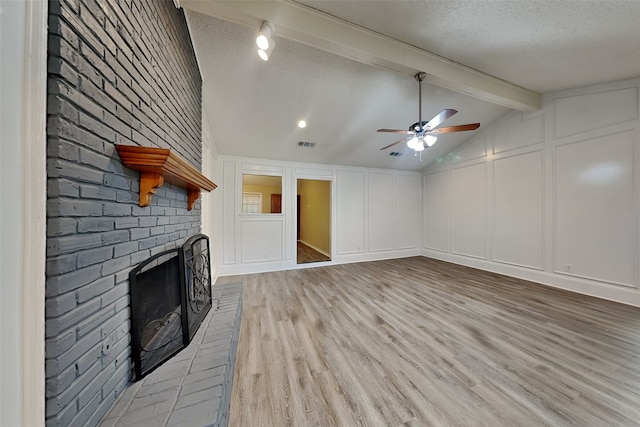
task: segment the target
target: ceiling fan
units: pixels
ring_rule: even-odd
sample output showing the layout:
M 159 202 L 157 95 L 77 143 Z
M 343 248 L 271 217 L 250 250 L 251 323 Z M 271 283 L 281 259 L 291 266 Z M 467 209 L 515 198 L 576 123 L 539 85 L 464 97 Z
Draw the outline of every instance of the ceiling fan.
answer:
M 415 77 L 419 84 L 419 121 L 411 125 L 408 130 L 386 129 L 378 129 L 377 132 L 384 132 L 406 134 L 407 136 L 382 148 L 384 150 L 402 142 L 407 141 L 407 146 L 412 149 L 417 153 L 423 151 L 426 147 L 430 147 L 435 143 L 437 139 L 436 135 L 455 132 L 474 130 L 480 127 L 480 123 L 473 123 L 469 124 L 437 128 L 443 122 L 457 113 L 456 109 L 444 109 L 429 121 L 422 121 L 421 88 L 422 82 L 427 74 L 423 72 L 418 72 Z

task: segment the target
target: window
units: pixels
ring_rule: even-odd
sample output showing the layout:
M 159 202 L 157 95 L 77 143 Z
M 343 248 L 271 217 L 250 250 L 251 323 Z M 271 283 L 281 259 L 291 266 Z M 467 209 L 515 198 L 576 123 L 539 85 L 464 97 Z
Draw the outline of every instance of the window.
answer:
M 243 192 L 242 205 L 242 213 L 262 213 L 262 193 L 247 192 Z
M 282 177 L 278 176 L 243 174 L 242 197 L 242 213 L 249 214 L 277 214 L 282 213 Z

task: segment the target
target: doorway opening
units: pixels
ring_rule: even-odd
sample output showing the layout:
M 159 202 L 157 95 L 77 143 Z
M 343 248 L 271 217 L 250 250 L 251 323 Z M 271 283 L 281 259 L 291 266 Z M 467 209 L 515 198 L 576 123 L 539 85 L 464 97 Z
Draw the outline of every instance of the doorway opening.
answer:
M 331 261 L 331 181 L 307 179 L 297 179 L 297 264 Z

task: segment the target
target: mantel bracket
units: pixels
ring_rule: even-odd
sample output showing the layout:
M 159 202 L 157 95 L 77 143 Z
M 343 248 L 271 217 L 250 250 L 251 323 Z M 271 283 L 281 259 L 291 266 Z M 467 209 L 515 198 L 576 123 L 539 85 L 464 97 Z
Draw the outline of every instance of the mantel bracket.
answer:
M 156 191 L 157 188 L 161 187 L 164 183 L 164 177 L 162 174 L 150 172 L 141 172 L 140 175 L 139 206 L 143 207 L 151 205 L 152 196 Z
M 211 191 L 218 187 L 187 162 L 169 149 L 120 145 L 116 144 L 116 148 L 124 164 L 128 167 L 140 172 L 139 206 L 143 207 L 151 205 L 152 196 L 165 181 L 186 189 L 188 194 L 188 210 L 192 209 L 200 195 L 202 190 Z

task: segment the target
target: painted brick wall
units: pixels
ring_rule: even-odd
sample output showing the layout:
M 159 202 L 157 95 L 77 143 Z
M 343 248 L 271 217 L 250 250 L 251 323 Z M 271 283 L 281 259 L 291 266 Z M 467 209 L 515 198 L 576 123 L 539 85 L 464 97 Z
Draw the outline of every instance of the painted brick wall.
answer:
M 187 237 L 199 232 L 201 221 L 200 201 L 188 212 L 186 191 L 170 184 L 158 189 L 150 207 L 138 208 L 138 173 L 123 166 L 114 147 L 115 143 L 171 148 L 197 168 L 201 168 L 201 80 L 183 13 L 168 0 L 66 0 L 49 2 L 48 117 L 48 176 L 46 296 L 46 411 L 47 426 L 92 426 L 98 424 L 130 379 L 129 291 L 128 274 L 132 267 L 156 253 L 182 244 Z

